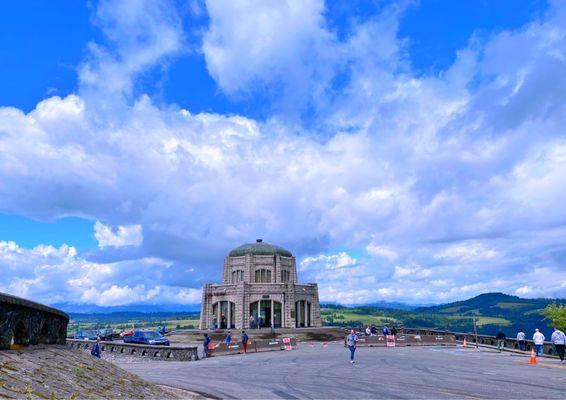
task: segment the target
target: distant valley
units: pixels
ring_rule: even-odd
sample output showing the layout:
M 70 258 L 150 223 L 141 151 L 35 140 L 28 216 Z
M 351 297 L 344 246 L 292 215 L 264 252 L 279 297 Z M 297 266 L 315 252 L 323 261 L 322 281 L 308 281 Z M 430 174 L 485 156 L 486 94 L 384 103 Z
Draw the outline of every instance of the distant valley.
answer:
M 495 335 L 500 328 L 510 337 L 514 337 L 519 329 L 524 329 L 528 336 L 537 328 L 541 329 L 546 336 L 551 334 L 551 325 L 540 312 L 550 303 L 566 304 L 566 299 L 526 299 L 501 293 L 486 293 L 467 300 L 440 305 L 416 307 L 399 303 L 388 303 L 384 302 L 349 307 L 336 304 L 321 304 L 322 323 L 329 326 L 362 327 L 373 324 L 401 327 L 422 327 L 463 332 L 473 332 L 473 317 L 475 316 L 479 333 Z M 82 329 L 89 329 L 110 326 L 117 330 L 139 328 L 152 329 L 165 324 L 169 330 L 198 328 L 199 318 L 198 306 L 183 307 L 177 306 L 169 309 L 165 306 L 145 306 L 139 305 L 107 308 L 101 307 L 92 307 L 82 308 L 78 305 L 62 305 L 63 309 L 70 313 L 71 321 L 69 328 L 70 333 Z

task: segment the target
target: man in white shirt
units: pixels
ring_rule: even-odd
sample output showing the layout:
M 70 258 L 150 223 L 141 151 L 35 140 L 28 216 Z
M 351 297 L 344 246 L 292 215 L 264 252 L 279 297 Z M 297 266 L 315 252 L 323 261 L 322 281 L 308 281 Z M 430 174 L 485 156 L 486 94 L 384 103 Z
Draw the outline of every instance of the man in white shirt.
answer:
M 533 340 L 535 345 L 536 351 L 536 356 L 543 355 L 543 346 L 545 338 L 545 336 L 540 332 L 538 328 L 536 330 L 535 328 L 535 333 L 533 336 Z
M 525 347 L 525 342 L 526 336 L 522 329 L 520 330 L 517 335 L 517 337 L 516 339 L 518 343 L 519 348 L 521 351 L 525 351 L 526 345 Z
M 564 363 L 565 351 L 566 339 L 566 335 L 560 330 L 556 327 L 554 327 L 554 331 L 551 337 L 551 342 L 552 342 L 561 361 L 561 363 Z

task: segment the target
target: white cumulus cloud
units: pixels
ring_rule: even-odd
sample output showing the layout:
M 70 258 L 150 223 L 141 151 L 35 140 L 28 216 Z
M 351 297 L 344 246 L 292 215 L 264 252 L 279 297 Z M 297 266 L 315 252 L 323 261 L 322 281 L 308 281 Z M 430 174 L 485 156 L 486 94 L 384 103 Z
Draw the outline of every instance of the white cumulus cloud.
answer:
M 142 226 L 138 225 L 118 226 L 116 230 L 114 230 L 110 227 L 96 220 L 94 227 L 94 235 L 100 248 L 109 247 L 138 246 L 143 242 Z

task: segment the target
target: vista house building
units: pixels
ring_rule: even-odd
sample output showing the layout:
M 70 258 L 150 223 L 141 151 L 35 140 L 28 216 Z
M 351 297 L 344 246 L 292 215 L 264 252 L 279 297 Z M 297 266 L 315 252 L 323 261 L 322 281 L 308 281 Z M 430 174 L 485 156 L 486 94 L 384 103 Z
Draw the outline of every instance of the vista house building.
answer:
M 240 329 L 256 327 L 259 322 L 263 327 L 284 328 L 321 327 L 320 309 L 317 283 L 298 284 L 295 258 L 288 250 L 264 242 L 259 238 L 255 243 L 245 244 L 232 250 L 224 260 L 222 284 L 206 284 L 203 289 L 200 320 L 200 329 L 208 329 L 214 325 L 220 329 Z

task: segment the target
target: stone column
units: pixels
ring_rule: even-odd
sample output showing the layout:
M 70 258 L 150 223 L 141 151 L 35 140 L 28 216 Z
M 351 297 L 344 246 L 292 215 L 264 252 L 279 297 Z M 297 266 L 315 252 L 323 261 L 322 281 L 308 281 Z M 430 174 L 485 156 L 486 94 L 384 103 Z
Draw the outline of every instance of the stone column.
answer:
M 281 256 L 277 254 L 273 257 L 275 258 L 274 267 L 275 279 L 273 279 L 273 283 L 280 283 L 281 281 Z
M 316 327 L 321 327 L 322 325 L 320 309 L 319 297 L 318 292 L 318 288 L 317 284 L 312 284 L 313 288 L 313 292 L 311 306 L 312 317 L 311 322 L 311 326 Z
M 254 256 L 249 253 L 245 255 L 245 273 L 247 278 L 247 282 L 252 283 L 254 282 L 253 259 L 251 258 Z
M 211 322 L 210 318 L 211 308 L 210 284 L 206 284 L 203 288 L 201 306 L 200 325 L 200 329 L 209 329 Z
M 286 328 L 295 328 L 296 324 L 296 319 L 295 321 L 296 316 L 292 317 L 292 313 L 294 316 L 295 304 L 295 291 L 296 289 L 294 284 L 288 284 L 287 287 L 288 288 L 287 292 L 286 305 L 285 309 L 287 325 Z
M 224 260 L 224 264 L 222 282 L 223 284 L 227 284 L 230 283 L 230 272 L 229 261 L 229 257 L 226 257 Z
M 298 278 L 296 265 L 296 261 L 295 257 L 292 257 L 291 262 L 291 275 L 290 280 L 291 278 L 292 283 L 297 284 L 298 282 Z

